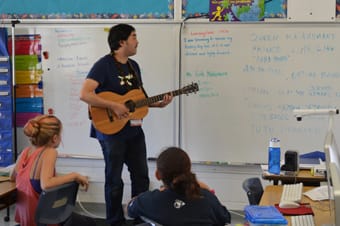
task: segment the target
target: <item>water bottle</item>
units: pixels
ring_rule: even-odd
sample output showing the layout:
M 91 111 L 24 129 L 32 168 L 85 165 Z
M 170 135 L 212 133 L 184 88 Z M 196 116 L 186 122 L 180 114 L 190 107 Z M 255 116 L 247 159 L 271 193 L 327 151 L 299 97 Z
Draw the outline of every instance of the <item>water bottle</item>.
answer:
M 274 174 L 280 174 L 280 158 L 281 154 L 280 149 L 280 140 L 276 138 L 272 138 L 270 141 L 268 151 L 268 172 Z

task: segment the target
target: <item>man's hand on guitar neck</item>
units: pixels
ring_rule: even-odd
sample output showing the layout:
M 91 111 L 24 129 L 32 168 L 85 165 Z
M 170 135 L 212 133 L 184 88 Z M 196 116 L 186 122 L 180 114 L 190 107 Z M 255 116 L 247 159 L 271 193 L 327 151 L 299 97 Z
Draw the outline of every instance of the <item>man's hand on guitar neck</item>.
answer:
M 150 105 L 150 107 L 157 107 L 162 108 L 166 106 L 170 103 L 171 103 L 172 99 L 173 99 L 173 95 L 170 93 L 165 95 L 164 96 L 162 101 L 160 101 L 156 102 Z

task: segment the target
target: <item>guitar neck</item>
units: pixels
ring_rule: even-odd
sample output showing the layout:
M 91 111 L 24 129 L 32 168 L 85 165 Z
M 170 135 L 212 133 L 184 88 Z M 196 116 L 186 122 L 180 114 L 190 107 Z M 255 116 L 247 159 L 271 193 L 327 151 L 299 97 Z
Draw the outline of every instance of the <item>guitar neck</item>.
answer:
M 163 100 L 164 96 L 167 94 L 171 95 L 172 93 L 172 96 L 176 96 L 180 95 L 184 93 L 182 89 L 178 89 L 173 91 L 161 94 L 147 98 L 140 100 L 136 101 L 135 104 L 136 104 L 135 107 L 137 108 L 149 105 L 156 102 Z

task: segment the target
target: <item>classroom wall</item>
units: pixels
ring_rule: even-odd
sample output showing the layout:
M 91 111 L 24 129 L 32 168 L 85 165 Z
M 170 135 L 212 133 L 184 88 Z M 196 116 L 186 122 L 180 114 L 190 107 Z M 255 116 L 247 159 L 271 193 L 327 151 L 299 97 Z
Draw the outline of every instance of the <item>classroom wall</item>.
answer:
M 304 153 L 323 149 L 324 136 L 328 126 L 328 116 L 306 117 L 299 123 L 294 117 L 292 110 L 302 108 L 337 108 L 340 98 L 339 91 L 340 87 L 337 60 L 340 56 L 340 45 L 337 41 L 340 36 L 340 30 L 336 24 L 274 23 L 250 24 L 229 24 L 196 22 L 183 24 L 182 23 L 135 23 L 140 43 L 137 55 L 133 57 L 140 63 L 145 88 L 150 96 L 177 89 L 192 83 L 198 83 L 199 92 L 175 97 L 173 103 L 163 109 L 149 109 L 149 113 L 144 119 L 143 127 L 146 134 L 148 157 L 156 157 L 163 147 L 180 144 L 188 152 L 194 162 L 214 161 L 234 163 L 265 163 L 267 159 L 267 147 L 271 137 L 278 137 L 281 141 L 282 150 L 297 150 Z M 108 52 L 106 24 L 80 26 L 68 25 L 63 27 L 59 25 L 42 27 L 19 27 L 15 29 L 19 33 L 41 34 L 42 50 L 49 52 L 49 59 L 43 59 L 44 106 L 46 111 L 51 107 L 64 124 L 63 145 L 59 148 L 61 153 L 75 155 L 102 156 L 98 143 L 93 139 L 88 138 L 90 122 L 88 118 L 87 105 L 79 100 L 79 91 L 87 73 L 94 62 Z M 340 132 L 339 118 L 335 117 L 334 130 L 336 134 Z
M 272 124 L 273 120 L 266 120 L 268 115 L 262 113 L 261 110 L 268 110 L 268 105 L 257 105 L 253 102 L 236 110 L 230 113 L 230 105 L 221 104 L 226 96 L 229 103 L 239 104 L 245 99 L 261 94 L 264 102 L 268 101 L 267 89 L 263 89 L 256 81 L 260 81 L 261 70 L 272 71 L 272 77 L 276 73 L 273 66 L 263 67 L 257 62 L 249 58 L 254 57 L 259 59 L 261 64 L 273 65 L 273 63 L 265 62 L 266 54 L 248 50 L 244 51 L 244 43 L 250 43 L 245 38 L 252 32 L 259 33 L 263 32 L 261 25 L 244 25 L 245 28 L 230 28 L 232 32 L 239 31 L 240 33 L 230 35 L 235 38 L 233 43 L 218 42 L 222 45 L 226 44 L 223 48 L 227 49 L 227 46 L 234 46 L 234 52 L 241 53 L 237 57 L 246 58 L 250 62 L 242 62 L 230 56 L 226 52 L 222 52 L 225 60 L 209 58 L 205 60 L 190 56 L 190 50 L 184 48 L 186 55 L 183 59 L 190 67 L 183 67 L 183 76 L 181 83 L 191 82 L 192 77 L 199 78 L 204 94 L 198 97 L 191 97 L 186 99 L 183 106 L 185 123 L 181 125 L 185 128 L 179 132 L 183 134 L 182 144 L 191 151 L 190 155 L 196 160 L 238 161 L 240 160 L 262 162 L 266 162 L 266 149 L 269 138 L 274 135 L 283 139 L 283 150 L 287 148 L 306 148 L 304 151 L 322 147 L 323 132 L 327 126 L 327 118 L 307 119 L 302 123 L 282 129 L 280 125 L 285 125 L 287 121 L 282 120 L 277 124 Z M 215 189 L 218 197 L 228 208 L 241 210 L 248 202 L 245 194 L 241 189 L 241 183 L 246 178 L 254 176 L 260 177 L 261 171 L 258 165 L 249 166 L 227 165 L 219 166 L 195 164 L 193 168 L 199 178 Z M 103 187 L 104 177 L 103 159 L 59 158 L 57 164 L 57 171 L 63 173 L 78 171 L 90 177 L 90 190 L 86 193 L 80 192 L 79 199 L 85 202 L 97 202 L 104 203 Z M 330 74 L 338 69 L 333 67 L 337 66 L 337 52 L 330 51 L 339 49 L 338 44 L 329 43 L 324 40 L 315 41 L 324 50 L 323 55 L 328 50 L 328 55 L 313 59 L 307 66 L 312 66 L 312 70 L 292 72 L 287 73 L 295 77 L 296 84 L 303 84 L 307 78 L 313 79 L 318 65 L 323 65 Z M 287 65 L 282 64 L 278 67 L 286 69 L 292 68 L 297 69 L 297 65 L 307 58 L 310 44 L 305 45 L 304 41 L 300 38 L 293 44 L 299 52 L 292 53 L 299 58 L 297 63 L 291 60 L 286 61 Z M 163 140 L 158 143 L 153 141 L 159 141 L 158 136 L 151 138 L 148 144 L 153 155 L 157 154 L 158 149 L 168 143 Z M 207 31 L 211 32 L 228 30 L 218 28 L 224 24 L 211 27 L 202 26 L 198 28 L 187 26 L 185 31 Z M 310 29 L 316 31 L 322 28 L 338 37 L 337 24 L 330 28 L 323 24 Z M 124 179 L 125 185 L 124 196 L 124 204 L 129 200 L 129 183 L 128 173 L 124 170 Z M 18 128 L 18 151 L 27 144 L 27 140 L 22 134 L 21 128 Z M 48 87 L 50 92 L 56 92 L 47 97 L 47 103 L 57 103 L 52 99 L 60 97 L 54 96 L 58 92 L 52 89 L 57 82 L 53 81 Z M 67 134 L 63 148 L 71 154 L 77 147 L 71 148 L 73 143 Z M 151 184 L 151 188 L 158 187 L 160 183 L 153 179 L 154 162 L 149 162 Z M 264 40 L 261 51 L 265 51 L 268 46 L 273 45 L 277 47 L 286 47 L 290 43 L 279 44 Z M 301 138 L 294 138 L 295 142 L 290 142 L 288 134 L 289 129 L 308 137 Z M 226 79 L 222 78 L 205 78 L 207 72 L 202 69 L 215 72 L 220 75 L 228 75 Z M 86 126 L 81 128 L 71 122 L 67 125 L 74 136 L 73 129 L 86 134 Z M 289 105 L 284 115 L 280 113 L 272 116 L 280 118 L 289 118 L 293 124 L 293 118 L 290 114 L 291 107 Z M 229 75 L 241 75 L 236 86 L 228 86 Z M 242 81 L 255 73 L 256 77 L 253 86 L 246 87 Z M 311 86 L 312 90 L 329 95 L 330 87 Z M 181 1 L 175 0 L 177 12 L 175 18 L 179 19 L 182 11 Z M 203 45 L 200 53 L 217 53 L 216 49 Z M 163 128 L 171 128 L 169 133 L 177 133 L 177 123 L 173 125 L 162 124 Z M 292 92 L 299 92 L 299 89 L 285 89 L 288 99 L 293 100 Z M 334 107 L 336 102 L 328 102 L 324 105 L 317 104 L 309 105 L 315 107 Z M 246 115 L 247 120 L 242 121 L 234 120 L 233 115 Z M 173 113 L 177 114 L 177 108 L 166 110 L 167 117 L 173 117 Z M 295 145 L 299 143 L 308 144 L 312 139 L 315 143 L 307 148 Z M 150 113 L 150 121 L 155 118 L 160 119 L 160 112 Z M 256 159 L 252 158 L 252 155 L 248 155 L 253 146 L 256 146 Z M 249 120 L 256 123 L 252 125 L 254 133 L 249 133 L 248 128 Z M 63 115 L 67 116 L 67 109 L 60 109 L 56 107 L 56 111 Z M 171 144 L 177 144 L 177 135 L 171 134 Z M 185 38 L 193 38 L 196 34 L 190 32 L 185 34 Z M 241 100 L 235 94 L 236 88 L 241 90 Z M 98 146 L 94 141 L 86 141 L 91 143 L 85 148 Z M 229 68 L 221 68 L 215 69 L 215 62 Z M 174 88 L 177 83 L 170 80 L 171 86 L 161 88 Z M 282 30 L 289 30 L 290 25 L 282 24 Z M 214 130 L 219 136 L 206 137 Z M 164 90 L 152 88 L 151 92 L 157 93 Z M 281 128 L 281 133 L 273 133 L 274 128 Z M 153 129 L 159 125 L 149 123 L 149 128 Z M 63 67 L 62 71 L 71 76 L 73 75 Z M 201 41 L 195 40 L 195 47 L 199 47 Z M 231 90 L 231 95 L 226 92 L 225 85 Z M 231 143 L 228 149 L 224 149 L 226 142 Z M 337 88 L 334 81 L 331 85 L 332 90 Z M 289 54 L 282 48 L 281 55 Z M 219 33 L 215 33 L 212 38 L 220 37 Z M 277 31 L 274 24 L 274 30 L 282 35 L 281 29 Z M 326 60 L 325 63 L 319 63 L 319 60 Z M 35 25 L 31 25 L 31 29 L 35 30 Z M 201 12 L 193 9 L 192 13 Z M 316 128 L 309 125 L 316 123 Z M 74 45 L 72 51 L 78 50 Z M 169 43 L 163 46 L 168 49 Z M 216 143 L 215 137 L 220 138 Z M 210 150 L 215 151 L 211 156 Z M 141 59 L 141 63 L 148 63 Z M 198 125 L 204 129 L 197 129 Z M 77 142 L 82 143 L 80 137 Z M 208 101 L 215 106 L 207 104 Z M 272 33 L 270 28 L 267 33 Z M 95 155 L 100 156 L 100 151 Z M 178 43 L 174 39 L 172 43 Z M 160 56 L 155 54 L 153 58 Z M 238 71 L 241 67 L 244 71 Z M 83 74 L 80 70 L 78 75 Z M 220 116 L 224 121 L 221 123 Z M 313 100 L 320 98 L 316 96 Z M 51 38 L 51 42 L 56 41 Z M 327 67 L 330 63 L 332 67 Z M 244 140 L 248 141 L 249 146 Z M 152 77 L 150 81 L 154 82 Z M 269 100 L 270 104 L 274 103 Z M 237 70 L 235 66 L 239 66 Z M 252 115 L 249 113 L 257 113 Z M 77 124 L 83 126 L 85 124 Z M 264 181 L 264 185 L 268 183 Z M 228 124 L 223 124 L 228 121 Z M 249 159 L 242 158 L 249 157 Z
M 181 98 L 181 103 L 176 99 L 170 108 L 159 110 L 151 109 L 144 128 L 147 135 L 147 142 L 150 156 L 155 156 L 164 146 L 177 144 L 178 134 L 183 148 L 187 150 L 194 161 L 247 162 L 267 162 L 267 147 L 270 136 L 278 136 L 281 140 L 282 150 L 295 149 L 306 151 L 322 150 L 324 133 L 327 128 L 327 117 L 306 118 L 300 123 L 293 118 L 292 109 L 302 107 L 336 107 L 339 99 L 339 89 L 337 63 L 340 48 L 337 38 L 340 34 L 337 24 L 328 25 L 320 24 L 235 24 L 222 25 L 218 24 L 184 24 L 180 62 L 177 62 L 178 52 L 174 51 L 179 44 L 179 24 L 137 25 L 141 32 L 141 52 L 145 52 L 154 45 L 148 38 L 157 27 L 165 29 L 157 43 L 158 49 L 167 50 L 159 57 L 159 51 L 149 51 L 147 57 L 138 56 L 146 76 L 145 84 L 151 88 L 151 93 L 158 93 L 165 89 L 175 88 L 179 83 L 184 84 L 197 80 L 201 88 L 199 93 Z M 90 29 L 88 34 L 67 26 L 63 29 L 55 28 L 28 28 L 38 32 L 45 32 L 50 39 L 43 48 L 52 52 L 51 61 L 45 61 L 46 79 L 46 106 L 54 108 L 57 115 L 61 115 L 66 123 L 64 142 L 61 147 L 61 152 L 84 154 L 87 148 L 98 146 L 95 140 L 88 138 L 89 122 L 86 115 L 86 106 L 77 102 L 77 94 L 86 70 L 95 58 L 91 55 L 85 64 L 80 60 L 81 70 L 66 66 L 59 66 L 64 59 L 84 59 L 87 54 L 81 45 L 86 44 L 97 57 L 106 52 L 105 48 L 95 48 L 95 44 L 105 37 L 103 27 Z M 234 209 L 241 209 L 246 202 L 246 198 L 240 190 L 243 179 L 252 176 L 261 176 L 257 165 L 255 170 L 249 166 L 232 166 L 217 167 L 200 165 L 196 169 L 198 174 L 209 184 L 220 189 L 218 193 L 224 203 Z M 90 176 L 93 186 L 92 195 L 102 201 L 103 176 L 98 176 L 103 170 L 103 160 L 69 159 L 61 159 L 59 170 L 81 171 Z M 211 45 L 201 45 L 207 38 L 222 46 L 222 51 Z M 26 141 L 19 130 L 18 137 L 19 151 Z M 66 39 L 58 32 L 66 32 L 75 38 Z M 96 152 L 96 158 L 101 158 L 101 150 L 89 149 Z M 176 72 L 180 65 L 182 77 L 178 78 Z M 128 186 L 124 197 L 125 202 L 129 197 Z M 55 49 L 65 43 L 70 46 L 59 49 Z M 177 116 L 179 111 L 181 115 L 179 127 Z M 81 116 L 81 123 L 73 123 Z M 125 171 L 125 179 L 127 186 L 129 181 Z M 69 113 L 71 109 L 75 114 L 82 113 L 75 116 Z M 194 46 L 200 55 L 195 56 Z M 219 57 L 207 56 L 220 53 Z M 166 82 L 158 77 L 161 73 Z M 254 42 L 254 37 L 263 37 Z M 153 64 L 153 59 L 157 59 L 157 65 Z M 337 122 L 335 131 L 340 130 Z M 149 176 L 153 178 L 152 169 Z M 65 102 L 71 105 L 64 107 Z M 90 36 L 97 31 L 95 37 Z M 72 97 L 69 102 L 66 97 Z M 161 70 L 165 67 L 165 73 Z
M 87 193 L 80 192 L 79 199 L 84 202 L 95 202 L 104 203 L 104 163 L 102 159 L 101 151 L 98 147 L 97 141 L 88 137 L 89 129 L 89 121 L 87 117 L 86 105 L 77 100 L 77 94 L 86 71 L 96 59 L 107 51 L 103 26 L 86 29 L 82 28 L 76 28 L 67 25 L 63 28 L 46 26 L 17 28 L 17 34 L 34 33 L 43 33 L 42 49 L 49 52 L 49 60 L 43 60 L 45 100 L 44 99 L 45 110 L 52 108 L 57 116 L 64 122 L 63 141 L 59 149 L 61 154 L 70 154 L 74 156 L 84 155 L 92 157 L 90 159 L 78 158 L 58 158 L 57 173 L 63 173 L 77 171 L 90 177 L 91 186 Z M 138 56 L 145 76 L 144 83 L 152 85 L 147 85 L 149 92 L 153 94 L 177 87 L 174 78 L 178 78 L 176 53 L 178 49 L 173 47 L 179 44 L 177 38 L 179 25 L 163 25 L 155 24 L 155 28 L 161 26 L 164 30 L 158 43 L 158 49 L 163 49 L 162 55 L 158 56 L 159 52 L 154 49 L 149 49 L 154 45 L 148 41 L 149 30 L 153 30 L 151 25 L 136 25 L 140 32 L 139 36 L 140 40 L 139 52 L 149 51 L 146 58 L 145 54 Z M 215 189 L 223 204 L 230 208 L 242 210 L 247 201 L 245 194 L 240 191 L 242 181 L 249 176 L 260 176 L 259 167 L 249 169 L 237 166 L 219 167 L 204 165 L 195 165 L 194 168 L 199 178 Z M 179 101 L 174 99 L 174 103 L 166 109 L 151 109 L 143 127 L 146 133 L 149 156 L 154 157 L 164 146 L 175 145 L 178 134 L 176 130 L 178 125 L 175 115 Z M 22 134 L 22 128 L 17 128 L 17 144 L 19 152 L 28 144 L 28 139 Z M 125 168 L 123 176 L 125 184 L 124 197 L 124 204 L 130 199 L 130 182 L 128 174 Z M 159 182 L 154 179 L 154 162 L 149 162 L 150 170 L 151 188 L 159 187 Z M 87 54 L 90 49 L 92 54 Z
M 187 150 L 194 161 L 249 162 L 267 162 L 267 143 L 272 135 L 281 138 L 282 150 L 297 149 L 306 152 L 322 149 L 324 133 L 327 128 L 327 117 L 308 118 L 298 123 L 291 114 L 294 108 L 329 108 L 337 107 L 339 100 L 339 90 L 337 61 L 340 53 L 338 40 L 340 33 L 337 23 L 310 23 L 220 24 L 202 22 L 165 24 L 159 23 L 137 23 L 136 28 L 140 33 L 140 52 L 145 54 L 136 56 L 142 67 L 143 74 L 150 93 L 155 94 L 195 81 L 201 86 L 199 94 L 177 99 L 171 107 L 165 110 L 152 110 L 145 122 L 149 155 L 154 158 L 162 147 L 179 143 Z M 50 52 L 51 58 L 44 62 L 46 92 L 45 107 L 54 109 L 57 115 L 61 116 L 66 125 L 64 141 L 60 151 L 69 154 L 82 154 L 95 156 L 95 159 L 73 158 L 58 158 L 57 170 L 61 173 L 78 171 L 90 177 L 91 187 L 88 193 L 80 193 L 79 200 L 86 202 L 104 202 L 103 188 L 104 178 L 103 162 L 97 142 L 88 138 L 88 121 L 86 117 L 86 106 L 77 101 L 77 94 L 83 78 L 93 61 L 107 51 L 104 25 L 76 27 L 71 24 L 60 27 L 57 23 L 53 26 L 25 26 L 17 25 L 16 32 L 42 33 L 45 37 L 42 41 L 43 49 Z M 261 171 L 259 165 L 214 165 L 194 164 L 193 170 L 197 173 L 198 178 L 207 183 L 216 190 L 217 195 L 228 208 L 240 210 L 248 203 L 245 193 L 241 189 L 242 180 L 254 176 L 260 177 Z M 123 176 L 125 184 L 124 204 L 130 199 L 130 183 L 128 174 L 125 169 Z M 154 162 L 149 162 L 151 183 L 151 188 L 159 187 L 159 183 L 153 178 Z M 18 128 L 18 151 L 28 143 Z M 340 131 L 336 120 L 335 131 Z

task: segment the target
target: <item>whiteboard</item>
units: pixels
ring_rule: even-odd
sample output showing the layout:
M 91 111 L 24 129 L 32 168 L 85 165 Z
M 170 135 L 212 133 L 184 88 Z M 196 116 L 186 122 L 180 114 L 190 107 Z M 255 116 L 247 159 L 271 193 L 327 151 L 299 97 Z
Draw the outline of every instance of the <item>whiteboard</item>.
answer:
M 23 33 L 32 33 L 41 34 L 42 51 L 49 52 L 49 59 L 42 59 L 43 75 L 44 110 L 53 109 L 64 125 L 62 143 L 59 148 L 59 153 L 79 156 L 98 157 L 102 158 L 102 152 L 97 140 L 89 137 L 90 131 L 90 121 L 88 117 L 88 106 L 78 98 L 82 84 L 94 62 L 109 52 L 107 38 L 109 25 L 89 25 L 83 26 L 73 25 L 57 26 L 39 26 L 31 28 L 16 28 L 16 34 Z M 175 47 L 179 44 L 178 27 L 171 24 L 132 24 L 136 29 L 139 42 L 137 55 L 133 57 L 140 65 L 145 89 L 150 97 L 176 89 L 178 82 L 179 63 L 177 62 L 179 49 Z M 150 108 L 148 114 L 144 120 L 143 126 L 146 137 L 148 156 L 154 158 L 163 147 L 176 144 L 177 140 L 176 134 L 178 129 L 176 123 L 178 112 L 177 101 L 162 109 Z
M 183 149 L 188 151 L 193 161 L 207 161 L 263 163 L 267 162 L 267 147 L 271 137 L 277 137 L 281 140 L 282 154 L 287 150 L 297 150 L 303 153 L 322 149 L 329 118 L 325 116 L 306 117 L 300 123 L 294 119 L 292 111 L 297 108 L 333 108 L 339 106 L 340 89 L 338 64 L 340 57 L 340 29 L 337 24 L 269 23 L 253 24 L 233 23 L 186 23 L 181 30 L 179 24 L 135 24 L 139 41 L 138 53 L 134 58 L 140 63 L 145 87 L 150 97 L 196 81 L 199 85 L 200 91 L 195 95 L 176 97 L 171 105 L 163 109 L 151 108 L 143 124 L 147 143 L 148 157 L 156 157 L 162 148 L 179 143 Z M 17 24 L 16 33 L 36 33 L 42 35 L 42 51 L 49 51 L 49 60 L 43 60 L 44 103 L 45 111 L 52 107 L 64 123 L 63 142 L 59 149 L 60 153 L 103 157 L 100 148 L 96 140 L 88 137 L 90 122 L 87 116 L 87 105 L 79 100 L 79 90 L 88 70 L 97 59 L 109 51 L 107 47 L 105 25 L 78 25 L 32 26 L 28 28 L 21 28 Z M 335 135 L 340 134 L 339 120 L 336 116 L 334 125 Z M 18 142 L 26 141 L 19 132 Z
M 287 20 L 290 21 L 301 21 L 299 22 L 305 21 L 310 22 L 335 21 L 336 17 L 336 0 L 322 0 L 324 1 L 316 0 L 302 0 L 298 1 L 290 0 L 287 3 Z
M 282 157 L 285 150 L 297 150 L 301 153 L 322 150 L 328 122 L 328 116 L 305 117 L 301 122 L 297 122 L 292 113 L 293 109 L 302 108 L 334 108 L 340 106 L 340 72 L 339 68 L 340 50 L 340 29 L 338 24 L 291 24 L 286 23 L 258 24 L 209 24 L 205 23 L 197 24 L 184 25 L 182 37 L 181 57 L 182 83 L 195 80 L 199 83 L 200 90 L 198 94 L 185 98 L 181 102 L 181 143 L 184 149 L 188 151 L 193 160 L 202 161 L 236 162 L 251 163 L 266 163 L 268 146 L 271 137 L 278 137 L 281 141 Z M 334 129 L 336 134 L 340 135 L 340 123 L 336 116 Z

